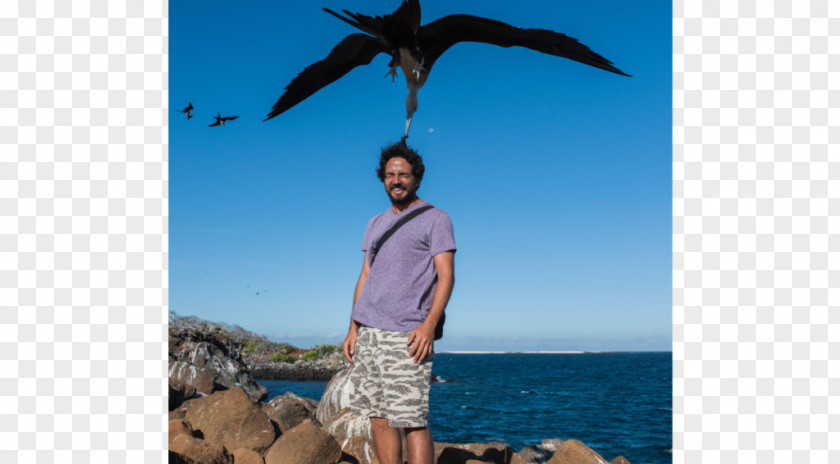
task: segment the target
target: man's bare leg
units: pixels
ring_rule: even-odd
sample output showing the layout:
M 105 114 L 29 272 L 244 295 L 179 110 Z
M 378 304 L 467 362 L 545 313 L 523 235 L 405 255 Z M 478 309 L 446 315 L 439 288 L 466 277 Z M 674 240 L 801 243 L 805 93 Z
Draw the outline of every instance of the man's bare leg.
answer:
M 434 447 L 429 427 L 422 428 L 406 428 L 405 431 L 408 450 L 407 451 L 409 464 L 433 464 L 434 456 Z
M 370 417 L 370 419 L 375 448 L 380 464 L 402 464 L 401 452 L 402 444 L 399 429 L 389 426 L 387 418 Z

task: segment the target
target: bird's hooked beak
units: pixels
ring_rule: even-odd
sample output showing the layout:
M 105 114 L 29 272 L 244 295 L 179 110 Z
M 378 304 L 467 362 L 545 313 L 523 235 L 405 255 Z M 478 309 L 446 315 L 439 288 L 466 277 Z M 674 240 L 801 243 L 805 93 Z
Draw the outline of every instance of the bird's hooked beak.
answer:
M 408 137 L 408 133 L 410 128 L 412 117 L 413 116 L 409 116 L 406 120 L 405 134 L 402 139 L 403 143 L 404 143 L 406 138 Z

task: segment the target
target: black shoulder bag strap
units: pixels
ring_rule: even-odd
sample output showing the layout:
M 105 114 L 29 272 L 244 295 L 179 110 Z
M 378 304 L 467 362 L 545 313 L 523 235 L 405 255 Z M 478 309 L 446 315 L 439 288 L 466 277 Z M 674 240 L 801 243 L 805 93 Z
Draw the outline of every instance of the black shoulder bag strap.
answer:
M 415 210 L 401 218 L 387 231 L 382 235 L 376 243 L 372 246 L 369 266 L 372 266 L 375 258 L 384 243 L 401 227 L 410 220 L 428 210 L 433 208 L 432 204 L 422 207 Z
M 401 227 L 410 220 L 428 210 L 433 208 L 432 204 L 419 208 L 401 218 L 387 231 L 382 235 L 376 243 L 372 246 L 369 266 L 372 266 L 376 256 L 384 243 Z M 443 327 L 445 320 L 445 314 L 442 314 L 440 319 L 436 325 L 434 337 L 435 340 L 442 338 L 443 331 Z

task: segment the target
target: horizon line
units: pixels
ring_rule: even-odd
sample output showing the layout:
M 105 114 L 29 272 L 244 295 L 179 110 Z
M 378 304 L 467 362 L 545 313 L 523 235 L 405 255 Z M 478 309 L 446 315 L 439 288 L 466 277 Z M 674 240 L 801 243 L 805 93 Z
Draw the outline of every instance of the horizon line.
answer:
M 448 350 L 444 351 L 435 351 L 435 354 L 594 354 L 617 353 L 672 353 L 672 351 L 656 350 L 651 351 L 629 350 L 615 350 L 593 351 L 588 350 L 582 351 L 575 350 L 571 351 L 539 350 L 519 351 L 521 350 L 511 351 L 491 351 L 469 350 Z

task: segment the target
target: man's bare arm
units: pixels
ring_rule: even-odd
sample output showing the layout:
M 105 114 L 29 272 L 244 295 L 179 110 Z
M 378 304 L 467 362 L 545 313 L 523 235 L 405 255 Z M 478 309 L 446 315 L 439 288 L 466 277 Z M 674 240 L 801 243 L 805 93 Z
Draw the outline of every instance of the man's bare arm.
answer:
M 411 345 L 410 356 L 414 358 L 417 363 L 423 362 L 432 352 L 434 343 L 434 330 L 444 311 L 449 301 L 454 284 L 454 251 L 448 251 L 437 254 L 433 257 L 438 279 L 429 313 L 423 323 L 410 334 L 407 344 Z
M 353 301 L 353 305 L 355 305 L 359 298 L 370 270 L 369 264 L 367 256 L 368 256 L 367 251 L 365 251 L 364 256 L 364 260 L 362 269 L 355 289 Z
M 355 347 L 358 336 L 359 323 L 351 319 L 349 330 L 345 340 L 342 345 L 345 357 L 351 364 L 354 363 L 353 356 L 355 353 Z M 367 257 L 367 252 L 365 252 L 364 257 L 363 267 L 361 272 L 354 292 L 353 305 L 354 307 L 360 296 L 365 282 L 370 270 Z

